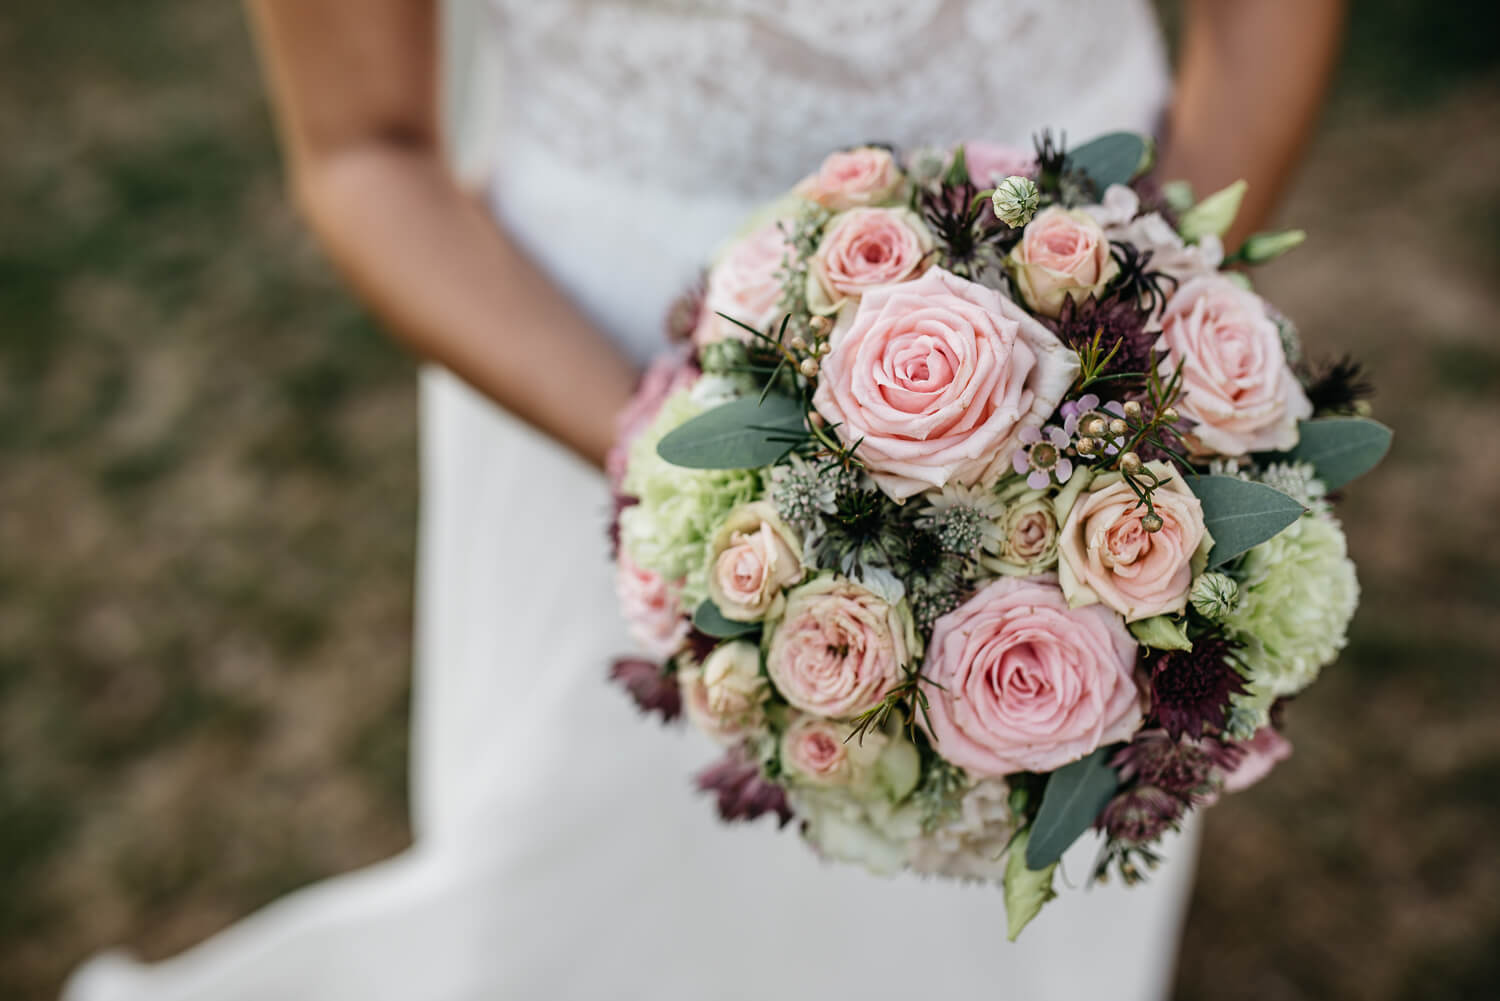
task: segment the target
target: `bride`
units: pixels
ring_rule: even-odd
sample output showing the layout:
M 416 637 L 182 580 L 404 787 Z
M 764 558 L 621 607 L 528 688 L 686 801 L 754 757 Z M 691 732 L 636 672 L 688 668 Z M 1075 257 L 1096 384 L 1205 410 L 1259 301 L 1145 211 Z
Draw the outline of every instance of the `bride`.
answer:
M 1191 0 L 1174 97 L 1152 8 L 1143 0 L 493 0 L 452 37 L 477 48 L 471 60 L 440 44 L 437 0 L 253 0 L 252 10 L 298 205 L 334 260 L 393 332 L 430 363 L 422 375 L 423 481 L 413 784 L 414 847 L 397 859 L 297 892 L 179 957 L 147 966 L 110 952 L 83 967 L 64 990 L 68 1001 L 469 1001 L 518 998 L 763 999 L 777 997 L 1161 998 L 1167 990 L 1194 862 L 1196 832 L 1184 832 L 1146 886 L 1080 888 L 1093 845 L 1077 845 L 1064 864 L 1071 887 L 1011 946 L 997 887 L 871 877 L 857 868 L 824 866 L 788 832 L 720 825 L 688 779 L 714 753 L 705 740 L 644 725 L 603 676 L 610 655 L 629 650 L 616 620 L 603 532 L 609 496 L 597 471 L 641 363 L 661 347 L 660 318 L 670 299 L 751 206 L 785 189 L 829 149 L 875 139 L 904 145 L 981 138 L 1023 144 L 1043 125 L 1079 138 L 1118 128 L 1164 132 L 1164 176 L 1188 178 L 1203 193 L 1244 175 L 1251 182 L 1241 224 L 1263 222 L 1307 133 L 1329 71 L 1342 9 L 1339 0 Z M 498 94 L 499 115 L 461 136 L 478 138 L 482 198 L 454 180 L 440 135 L 439 49 L 469 111 Z

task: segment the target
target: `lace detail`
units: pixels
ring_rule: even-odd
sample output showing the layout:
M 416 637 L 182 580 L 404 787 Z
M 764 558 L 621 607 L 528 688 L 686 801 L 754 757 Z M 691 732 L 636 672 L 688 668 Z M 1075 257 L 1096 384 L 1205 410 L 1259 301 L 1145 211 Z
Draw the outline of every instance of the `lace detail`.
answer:
M 978 137 L 1024 142 L 1035 129 L 1052 123 L 1080 134 L 1119 127 L 1151 128 L 1168 91 L 1161 41 L 1145 0 L 861 0 L 491 0 L 502 70 L 501 152 L 523 149 L 634 184 L 648 184 L 687 194 L 712 192 L 759 198 L 785 190 L 832 148 L 870 140 L 908 146 Z

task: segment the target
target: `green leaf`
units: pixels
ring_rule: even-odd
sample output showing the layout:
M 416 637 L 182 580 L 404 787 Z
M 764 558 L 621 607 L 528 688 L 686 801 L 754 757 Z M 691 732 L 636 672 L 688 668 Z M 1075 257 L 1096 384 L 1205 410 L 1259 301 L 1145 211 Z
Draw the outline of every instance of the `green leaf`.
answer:
M 1128 628 L 1138 641 L 1147 646 L 1165 650 L 1192 650 L 1192 644 L 1186 633 L 1186 621 L 1175 619 L 1168 615 L 1159 615 L 1129 623 Z
M 1208 235 L 1222 236 L 1231 226 L 1238 212 L 1248 185 L 1244 180 L 1239 180 L 1208 196 L 1179 217 L 1178 232 L 1187 242 L 1194 242 Z
M 658 445 L 658 454 L 670 464 L 697 469 L 741 469 L 762 467 L 780 459 L 806 431 L 802 405 L 789 397 L 772 393 L 761 400 L 751 397 L 741 398 L 719 406 L 683 424 L 665 436 Z
M 1242 261 L 1252 265 L 1268 262 L 1306 242 L 1306 231 L 1298 229 L 1280 231 L 1256 233 L 1247 238 L 1235 254 L 1231 256 L 1230 261 Z
M 696 609 L 692 618 L 693 627 L 708 636 L 724 639 L 730 639 L 754 633 L 762 627 L 758 622 L 741 622 L 726 618 L 711 599 L 705 599 Z
M 1111 184 L 1126 184 L 1146 168 L 1152 155 L 1149 141 L 1138 133 L 1124 132 L 1113 132 L 1098 137 L 1068 152 L 1066 158 L 1065 170 L 1080 169 L 1086 174 L 1101 196 Z
M 1359 417 L 1326 417 L 1301 422 L 1299 426 L 1299 442 L 1287 455 L 1292 459 L 1311 463 L 1328 490 L 1336 490 L 1369 471 L 1383 459 L 1390 447 L 1393 434 L 1390 428 L 1375 421 Z
M 1100 748 L 1084 758 L 1064 766 L 1051 774 L 1043 791 L 1042 801 L 1025 848 L 1025 865 L 1033 870 L 1042 870 L 1056 863 L 1073 843 L 1092 824 L 1114 793 L 1118 785 L 1118 776 L 1107 764 L 1110 748 Z
M 1023 828 L 1015 837 L 1010 847 L 1004 877 L 1004 893 L 1009 940 L 1014 942 L 1027 924 L 1038 914 L 1045 903 L 1056 897 L 1052 884 L 1057 864 L 1053 863 L 1039 870 L 1029 869 L 1026 859 L 1031 831 Z
M 1295 499 L 1267 485 L 1223 475 L 1187 476 L 1186 482 L 1202 504 L 1205 524 L 1214 541 L 1208 562 L 1208 567 L 1216 567 L 1276 535 L 1304 513 L 1304 508 Z

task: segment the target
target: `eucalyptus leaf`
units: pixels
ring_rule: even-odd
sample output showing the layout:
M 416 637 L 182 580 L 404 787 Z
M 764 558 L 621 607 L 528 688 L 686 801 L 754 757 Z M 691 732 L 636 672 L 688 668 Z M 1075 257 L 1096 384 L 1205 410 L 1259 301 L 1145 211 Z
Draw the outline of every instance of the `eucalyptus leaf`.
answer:
M 1359 417 L 1326 417 L 1301 422 L 1299 426 L 1299 443 L 1287 455 L 1290 459 L 1311 463 L 1328 490 L 1336 490 L 1369 471 L 1383 459 L 1390 447 L 1393 434 L 1390 428 L 1375 421 Z
M 762 467 L 779 460 L 806 432 L 803 408 L 799 402 L 781 394 L 770 393 L 762 401 L 748 396 L 716 407 L 683 424 L 665 436 L 658 445 L 658 454 L 670 464 L 697 469 L 741 469 Z
M 1139 642 L 1150 647 L 1166 650 L 1192 650 L 1192 644 L 1186 633 L 1186 620 L 1178 620 L 1168 615 L 1158 615 L 1129 623 L 1128 628 Z
M 1025 847 L 1025 865 L 1035 871 L 1043 870 L 1057 862 L 1078 837 L 1088 829 L 1113 795 L 1118 785 L 1118 776 L 1107 762 L 1111 749 L 1098 748 L 1088 756 L 1064 766 L 1051 774 L 1043 791 L 1042 801 Z
M 1052 884 L 1057 865 L 1053 863 L 1038 870 L 1029 869 L 1026 859 L 1031 829 L 1023 829 L 1016 836 L 1011 844 L 1005 870 L 1003 890 L 1006 909 L 1009 941 L 1014 942 L 1024 928 L 1056 894 Z
M 741 622 L 726 618 L 711 599 L 705 599 L 696 609 L 692 618 L 693 626 L 700 632 L 715 638 L 730 639 L 754 633 L 762 627 L 757 622 Z
M 1202 504 L 1205 525 L 1214 541 L 1208 562 L 1209 567 L 1219 566 L 1279 533 L 1303 514 L 1305 509 L 1295 499 L 1267 485 L 1224 475 L 1186 476 L 1186 482 Z
M 1129 132 L 1113 132 L 1098 137 L 1068 152 L 1066 158 L 1065 170 L 1083 170 L 1100 195 L 1112 184 L 1127 184 L 1150 164 L 1151 148 L 1148 140 L 1140 134 Z

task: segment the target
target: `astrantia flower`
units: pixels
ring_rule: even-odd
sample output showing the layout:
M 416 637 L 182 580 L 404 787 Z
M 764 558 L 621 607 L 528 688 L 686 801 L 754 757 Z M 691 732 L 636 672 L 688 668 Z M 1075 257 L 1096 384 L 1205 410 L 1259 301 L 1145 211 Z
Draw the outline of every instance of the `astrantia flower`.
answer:
M 1079 352 L 1093 344 L 1097 335 L 1101 356 L 1113 354 L 1100 371 L 1107 375 L 1142 374 L 1149 368 L 1151 351 L 1158 337 L 1155 331 L 1148 331 L 1149 313 L 1134 299 L 1112 294 L 1102 299 L 1092 296 L 1080 300 L 1068 299 L 1054 319 L 1043 318 L 1043 322 L 1067 345 Z
M 1239 569 L 1243 597 L 1224 623 L 1233 638 L 1245 645 L 1239 656 L 1248 668 L 1251 693 L 1271 697 L 1293 694 L 1314 681 L 1321 667 L 1332 661 L 1346 643 L 1348 626 L 1358 601 L 1359 591 L 1354 565 L 1347 556 L 1346 541 L 1338 522 L 1330 516 L 1304 516 L 1268 541 L 1248 551 Z
M 681 700 L 679 684 L 675 678 L 656 663 L 638 658 L 623 658 L 615 660 L 610 672 L 611 679 L 618 682 L 625 688 L 641 711 L 646 714 L 659 713 L 664 723 L 674 720 L 681 713 Z
M 1160 729 L 1139 732 L 1127 746 L 1118 751 L 1111 763 L 1118 772 L 1122 782 L 1137 782 L 1144 785 L 1153 786 L 1180 798 L 1190 801 L 1211 793 L 1216 772 L 1235 767 L 1243 753 L 1224 749 L 1230 747 L 1217 741 L 1199 741 L 1174 738 Z
M 1012 465 L 1016 473 L 1026 476 L 1027 485 L 1033 489 L 1043 489 L 1052 483 L 1065 484 L 1072 475 L 1073 463 L 1064 452 L 1071 442 L 1071 434 L 1054 425 L 1041 429 L 1031 426 L 1023 428 L 1018 436 L 1022 446 L 1012 455 Z
M 623 492 L 640 500 L 620 514 L 621 543 L 635 563 L 670 580 L 684 580 L 682 596 L 685 606 L 694 607 L 706 595 L 706 542 L 731 508 L 756 498 L 761 492 L 760 476 L 756 470 L 697 470 L 672 465 L 657 454 L 657 445 L 668 432 L 702 412 L 702 408 L 685 389 L 668 397 L 654 421 L 632 442 Z
M 808 533 L 817 526 L 822 515 L 833 513 L 839 492 L 853 487 L 854 474 L 841 464 L 832 462 L 816 466 L 794 453 L 783 463 L 772 468 L 770 492 L 772 502 L 787 525 L 803 533 Z
M 933 532 L 948 551 L 969 556 L 976 555 L 981 546 L 990 547 L 999 537 L 996 522 L 1004 513 L 1004 504 L 992 490 L 978 487 L 968 487 L 949 484 L 940 491 L 928 495 L 925 508 L 918 523 Z
M 1224 728 L 1231 695 L 1245 691 L 1243 679 L 1232 663 L 1233 646 L 1223 637 L 1210 634 L 1195 639 L 1191 650 L 1155 651 L 1147 664 L 1152 690 L 1152 716 L 1174 740 L 1184 736 L 1197 738 L 1206 731 L 1216 733 Z
M 1184 801 L 1157 787 L 1138 784 L 1123 791 L 1110 800 L 1095 823 L 1095 827 L 1115 840 L 1135 845 L 1150 843 L 1161 837 L 1176 824 L 1187 810 Z
M 719 817 L 726 822 L 754 820 L 767 813 L 774 813 L 778 819 L 778 826 L 784 827 L 793 817 L 784 788 L 764 778 L 758 765 L 747 758 L 741 750 L 736 748 L 729 751 L 721 761 L 700 773 L 696 780 L 697 789 L 716 795 Z

